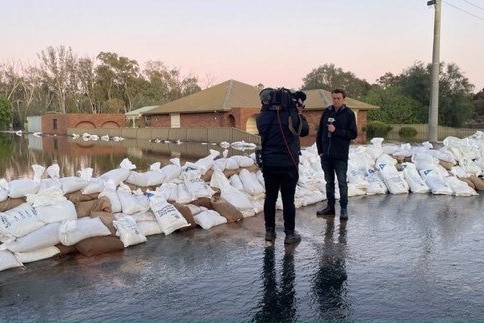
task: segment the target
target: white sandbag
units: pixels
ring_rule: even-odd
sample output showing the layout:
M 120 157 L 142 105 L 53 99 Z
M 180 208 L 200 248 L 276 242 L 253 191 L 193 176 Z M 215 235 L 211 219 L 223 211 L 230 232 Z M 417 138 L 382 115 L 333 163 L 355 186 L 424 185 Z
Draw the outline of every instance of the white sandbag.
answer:
M 58 229 L 61 223 L 51 223 L 47 224 L 40 228 L 24 236 L 0 245 L 0 249 L 7 249 L 13 252 L 27 252 L 36 250 L 52 246 L 54 246 L 60 242 L 58 233 Z
M 146 211 L 130 214 L 135 220 L 136 222 L 147 221 L 156 221 L 156 219 L 151 209 Z M 149 201 L 148 202 L 149 204 Z
M 248 156 L 239 155 L 235 155 L 228 158 L 234 160 L 235 160 L 240 168 L 245 167 L 249 167 L 253 165 L 254 165 L 254 160 Z
M 91 182 L 88 180 L 86 180 L 79 177 L 73 176 L 67 176 L 69 177 L 64 177 L 60 178 L 60 182 L 62 183 L 62 191 L 66 194 L 81 190 L 87 186 Z
M 172 204 L 168 203 L 164 197 L 160 195 L 154 195 L 149 198 L 151 210 L 154 214 L 163 233 L 167 235 L 181 228 L 186 227 L 190 225 L 184 217 Z
M 142 221 L 136 222 L 142 234 L 147 237 L 148 236 L 152 235 L 161 234 L 162 233 L 161 228 L 156 220 L 145 220 L 147 221 Z
M 192 204 L 187 204 L 185 205 L 189 208 L 192 215 L 195 215 L 203 211 L 207 210 L 207 208 L 205 207 Z
M 376 171 L 377 170 L 368 169 L 368 175 L 366 178 L 368 185 L 366 192 L 367 195 L 377 195 L 386 194 L 388 193 L 388 189 L 381 176 L 380 172 Z
M 163 176 L 160 171 L 153 171 L 141 172 L 131 171 L 129 176 L 126 180 L 125 182 L 128 183 L 136 185 L 142 187 L 153 186 L 160 185 L 163 181 Z
M 23 265 L 22 263 L 18 261 L 14 254 L 9 251 L 5 250 L 1 251 L 0 252 L 0 271 L 3 271 L 12 268 L 18 267 L 22 267 Z
M 173 201 L 177 201 L 178 199 L 178 184 L 176 183 L 170 182 L 168 183 L 164 183 L 160 186 L 156 188 L 156 191 L 157 195 L 161 195 L 167 200 Z
M 216 150 L 210 149 L 209 154 L 209 155 L 196 161 L 194 164 L 198 166 L 202 169 L 202 175 L 204 175 L 208 170 L 212 168 L 215 158 L 220 155 L 220 152 Z
M 232 204 L 241 211 L 248 210 L 252 210 L 252 204 L 249 197 L 247 193 L 240 191 L 234 187 L 230 185 L 230 182 L 220 170 L 216 169 L 213 174 L 210 182 L 210 186 L 219 188 L 221 192 L 220 196 Z M 250 214 L 251 212 L 247 212 Z
M 40 191 L 34 194 L 26 194 L 26 201 L 31 204 L 34 208 L 37 207 L 56 203 L 67 200 L 63 192 L 60 188 L 56 187 L 51 187 Z
M 91 178 L 86 186 L 81 189 L 81 193 L 87 195 L 93 194 L 95 193 L 99 193 L 105 190 L 105 180 L 101 178 Z
M 27 252 L 15 252 L 14 254 L 18 261 L 22 263 L 28 263 L 50 258 L 56 255 L 60 254 L 60 250 L 57 247 L 53 246 L 49 246 L 51 247 L 47 247 L 40 249 Z
M 452 195 L 453 193 L 452 189 L 446 184 L 443 176 L 439 172 L 434 169 L 430 168 L 431 169 L 425 169 L 419 170 L 419 173 L 433 194 Z
M 366 164 L 361 164 L 359 159 L 349 159 L 348 161 L 348 165 L 347 174 L 348 184 L 350 184 L 356 189 L 358 188 L 364 190 L 368 187 L 368 183 L 365 178 L 366 176 L 365 169 L 366 171 Z
M 100 176 L 106 182 L 110 180 L 117 186 L 122 182 L 123 182 L 129 177 L 130 171 L 131 170 L 136 168 L 137 167 L 128 160 L 130 159 L 124 158 L 120 165 L 120 168 L 114 169 L 111 170 L 105 173 Z
M 91 218 L 86 217 L 75 220 L 69 220 L 62 222 L 59 228 L 59 240 L 63 245 L 68 246 L 73 245 L 82 240 L 90 237 L 111 235 L 111 233 L 109 229 L 103 223 L 100 218 Z
M 203 180 L 199 178 L 195 178 L 193 179 L 188 179 L 184 181 L 184 184 L 191 196 L 195 199 L 203 197 L 206 197 L 211 198 L 215 193 L 215 191 Z
M 402 165 L 403 170 L 402 170 L 404 177 L 408 184 L 411 192 L 416 193 L 426 193 L 430 192 L 430 189 L 425 182 L 418 172 L 415 165 L 413 163 L 405 162 Z
M 45 169 L 43 166 L 37 165 L 32 165 L 32 169 L 34 170 L 34 175 L 32 179 L 18 179 L 8 182 L 8 189 L 10 198 L 19 198 L 24 197 L 28 194 L 34 194 L 38 192 L 40 188 L 40 183 L 43 173 Z
M 138 244 L 146 242 L 147 240 L 146 236 L 142 233 L 135 221 L 130 215 L 121 218 L 113 221 L 113 225 L 117 230 L 116 234 L 120 239 L 122 241 L 125 248 L 129 246 Z
M 466 183 L 460 180 L 457 177 L 453 176 L 449 176 L 444 178 L 445 183 L 452 189 L 453 193 L 453 195 L 458 196 L 474 196 L 479 195 L 475 190 Z
M 36 207 L 35 208 L 36 211 L 40 220 L 46 223 L 61 222 L 68 220 L 73 220 L 77 219 L 77 212 L 74 203 L 68 200 L 63 200 L 53 204 Z
M 233 174 L 235 175 L 230 176 L 229 181 L 230 185 L 241 191 L 245 190 L 244 189 L 244 186 L 241 180 L 239 175 L 237 174 Z
M 28 194 L 34 194 L 38 192 L 40 188 L 40 181 L 36 181 L 31 179 L 17 179 L 9 182 L 9 192 L 8 196 L 11 198 L 20 198 L 24 197 Z
M 193 196 L 184 183 L 179 183 L 181 184 L 177 184 L 177 196 L 175 200 L 176 202 L 185 204 L 193 201 L 196 199 L 195 196 Z
M 452 167 L 449 172 L 453 175 L 459 178 L 467 178 L 472 174 L 468 174 L 462 167 L 457 165 Z
M 382 178 L 388 189 L 391 194 L 401 194 L 408 193 L 409 189 L 408 184 L 403 177 L 398 171 L 395 166 L 390 164 L 384 163 L 378 163 L 377 161 L 377 166 Z
M 264 187 L 258 182 L 256 174 L 248 171 L 247 169 L 243 169 L 239 172 L 239 176 L 241 181 L 243 185 L 243 190 L 249 194 L 254 196 L 260 194 L 264 193 L 265 191 Z
M 1 178 L 3 179 L 0 179 L 0 202 L 2 202 L 8 199 L 9 190 L 8 189 L 8 183 L 5 178 Z
M 415 165 L 417 170 L 419 171 L 423 169 L 431 169 L 436 167 L 440 164 L 439 163 L 438 159 L 427 153 L 414 153 L 411 160 Z
M 105 196 L 110 200 L 112 213 L 120 212 L 122 211 L 122 207 L 121 202 L 119 199 L 118 194 L 116 187 L 117 185 L 111 180 L 107 180 L 104 185 L 104 190 L 98 195 L 98 199 Z
M 169 160 L 172 164 L 167 165 L 161 168 L 160 171 L 163 181 L 161 182 L 165 183 L 169 182 L 177 178 L 181 175 L 182 171 L 182 167 L 181 167 L 179 158 L 173 158 Z
M 21 237 L 27 234 L 36 230 L 45 225 L 38 217 L 37 213 L 33 207 L 28 203 L 25 203 L 4 212 L 0 212 L 0 233 L 8 237 Z
M 38 193 L 51 188 L 56 188 L 62 190 L 62 184 L 59 178 L 49 178 L 45 179 L 41 179 L 40 181 L 40 185 L 39 189 L 37 193 Z
M 119 200 L 121 205 L 121 211 L 126 214 L 132 214 L 140 212 L 145 212 L 149 210 L 149 204 L 148 197 L 142 194 L 133 194 L 129 188 L 125 189 L 120 187 L 117 191 Z M 121 183 L 120 185 L 126 185 Z
M 195 223 L 204 229 L 209 229 L 215 226 L 222 224 L 227 223 L 227 218 L 226 218 L 222 216 L 217 212 L 213 210 L 207 210 L 202 212 L 201 212 L 193 216 L 195 221 Z

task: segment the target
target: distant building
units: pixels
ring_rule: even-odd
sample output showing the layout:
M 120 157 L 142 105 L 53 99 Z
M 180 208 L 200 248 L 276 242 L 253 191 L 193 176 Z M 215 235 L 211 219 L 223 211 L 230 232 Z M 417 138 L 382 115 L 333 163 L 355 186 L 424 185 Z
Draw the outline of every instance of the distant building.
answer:
M 140 127 L 160 127 L 179 128 L 202 127 L 212 128 L 221 127 L 233 127 L 253 134 L 257 134 L 255 119 L 260 110 L 261 104 L 259 98 L 260 88 L 234 80 L 229 80 L 217 85 L 168 103 L 141 112 Z M 302 139 L 302 145 L 309 145 L 314 143 L 316 133 L 322 111 L 332 104 L 331 92 L 323 90 L 310 90 L 304 91 L 308 97 L 305 103 L 306 108 L 304 113 L 310 125 L 310 135 Z M 378 109 L 378 107 L 346 97 L 347 104 L 356 114 L 359 133 L 356 142 L 361 143 L 366 142 L 366 133 L 362 130 L 367 124 L 367 115 L 369 110 Z
M 68 128 L 111 128 L 122 128 L 126 126 L 126 120 L 124 114 L 47 114 L 41 116 L 41 132 L 45 134 L 51 134 L 66 135 Z

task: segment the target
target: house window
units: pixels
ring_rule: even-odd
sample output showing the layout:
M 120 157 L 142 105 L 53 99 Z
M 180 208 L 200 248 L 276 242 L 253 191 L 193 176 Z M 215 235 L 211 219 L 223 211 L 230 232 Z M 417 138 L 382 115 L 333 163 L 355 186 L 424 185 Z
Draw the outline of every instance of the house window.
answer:
M 53 119 L 53 130 L 56 131 L 57 129 L 57 119 Z

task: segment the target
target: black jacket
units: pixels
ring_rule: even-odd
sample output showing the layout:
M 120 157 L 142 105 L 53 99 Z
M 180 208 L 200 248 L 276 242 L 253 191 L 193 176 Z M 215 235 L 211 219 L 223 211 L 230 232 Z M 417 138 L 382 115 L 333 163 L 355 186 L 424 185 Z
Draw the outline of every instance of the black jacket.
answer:
M 304 116 L 298 113 L 297 109 L 290 108 L 278 110 L 272 110 L 264 106 L 256 119 L 258 132 L 261 137 L 262 149 L 262 155 L 264 167 L 283 167 L 294 166 L 298 167 L 300 150 L 300 142 L 299 137 L 307 136 L 309 132 L 309 126 Z
M 334 106 L 330 106 L 323 111 L 320 121 L 316 139 L 317 150 L 320 155 L 323 154 L 321 158 L 332 158 L 344 160 L 348 160 L 350 142 L 357 137 L 357 131 L 356 118 L 354 112 L 344 104 L 336 113 Z M 328 118 L 334 118 L 333 124 L 336 130 L 329 136 L 328 127 Z

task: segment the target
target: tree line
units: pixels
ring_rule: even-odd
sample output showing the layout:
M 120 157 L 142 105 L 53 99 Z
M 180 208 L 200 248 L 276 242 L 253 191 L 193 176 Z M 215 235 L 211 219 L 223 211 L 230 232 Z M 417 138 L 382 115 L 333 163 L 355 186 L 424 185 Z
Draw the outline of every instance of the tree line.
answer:
M 142 66 L 136 61 L 111 52 L 101 52 L 95 57 L 80 57 L 74 53 L 70 47 L 60 46 L 55 48 L 50 46 L 37 54 L 38 62 L 34 65 L 20 62 L 0 63 L 0 129 L 22 129 L 28 116 L 50 113 L 126 113 L 144 106 L 158 105 L 201 91 L 199 77 L 192 75 L 183 77 L 179 69 L 166 67 L 162 61 L 148 61 Z M 387 73 L 371 84 L 349 72 L 330 64 L 326 64 L 314 69 L 303 78 L 301 90 L 345 88 L 349 97 L 382 107 L 369 113 L 369 119 L 390 123 L 427 123 L 431 84 L 431 65 L 418 62 L 398 75 Z M 484 121 L 484 89 L 475 94 L 472 93 L 474 87 L 455 64 L 442 64 L 440 73 L 439 92 L 439 124 L 457 127 L 473 121 Z M 210 86 L 211 79 L 207 79 L 206 87 Z

